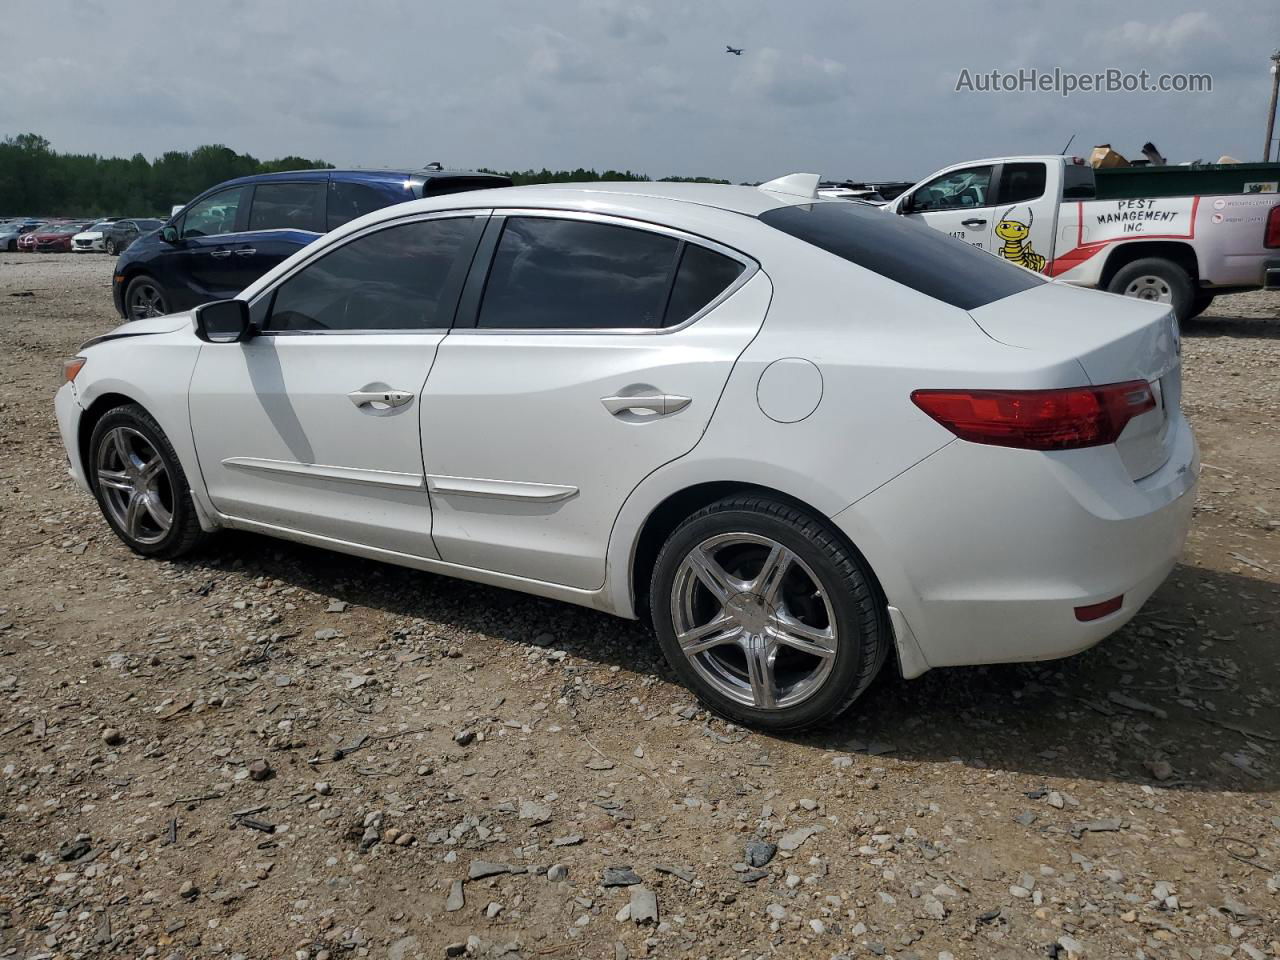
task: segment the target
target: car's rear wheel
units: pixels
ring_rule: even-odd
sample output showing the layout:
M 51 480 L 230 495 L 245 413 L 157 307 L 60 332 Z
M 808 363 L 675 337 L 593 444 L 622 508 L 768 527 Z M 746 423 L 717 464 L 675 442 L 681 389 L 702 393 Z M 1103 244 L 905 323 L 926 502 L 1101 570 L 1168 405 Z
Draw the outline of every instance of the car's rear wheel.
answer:
M 1190 318 L 1194 296 L 1194 286 L 1191 278 L 1183 268 L 1172 261 L 1156 257 L 1137 260 L 1121 268 L 1109 282 L 1107 289 L 1112 292 L 1135 298 L 1170 305 L 1179 324 Z
M 680 678 L 712 709 L 738 722 L 768 729 L 792 729 L 831 719 L 843 711 L 868 687 L 887 655 L 889 636 L 885 607 L 864 561 L 823 523 L 795 506 L 764 497 L 746 495 L 720 500 L 688 518 L 670 535 L 656 562 L 650 593 L 651 616 L 664 654 Z
M 158 283 L 151 276 L 143 274 L 135 277 L 128 284 L 125 294 L 125 304 L 127 316 L 131 320 L 136 320 L 165 315 L 169 310 L 166 298 Z
M 116 255 L 118 251 L 114 240 L 109 238 L 105 241 L 104 246 L 105 252 L 110 255 Z
M 110 410 L 96 424 L 90 440 L 87 468 L 93 490 L 105 518 L 120 539 L 135 552 L 146 556 L 169 559 L 188 553 L 203 536 L 186 478 L 175 451 L 157 422 L 140 406 L 131 404 Z

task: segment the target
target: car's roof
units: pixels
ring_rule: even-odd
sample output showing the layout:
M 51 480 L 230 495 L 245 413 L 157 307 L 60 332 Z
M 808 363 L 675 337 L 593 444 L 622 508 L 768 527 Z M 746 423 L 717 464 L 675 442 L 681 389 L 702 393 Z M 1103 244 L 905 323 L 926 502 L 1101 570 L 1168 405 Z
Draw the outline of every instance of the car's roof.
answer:
M 554 207 L 562 205 L 589 208 L 593 200 L 607 202 L 656 200 L 689 203 L 754 216 L 776 207 L 824 201 L 819 198 L 805 197 L 762 190 L 756 187 L 683 182 L 610 181 L 567 184 L 551 184 L 485 189 L 412 202 L 425 210 L 467 206 L 534 207 Z
M 201 194 L 206 194 L 213 189 L 237 185 L 277 181 L 322 181 L 335 177 L 343 179 L 388 180 L 413 179 L 427 181 L 435 179 L 464 177 L 506 179 L 500 175 L 466 170 L 439 170 L 431 169 L 409 170 L 381 169 L 356 169 L 309 169 L 253 174 L 220 182 Z

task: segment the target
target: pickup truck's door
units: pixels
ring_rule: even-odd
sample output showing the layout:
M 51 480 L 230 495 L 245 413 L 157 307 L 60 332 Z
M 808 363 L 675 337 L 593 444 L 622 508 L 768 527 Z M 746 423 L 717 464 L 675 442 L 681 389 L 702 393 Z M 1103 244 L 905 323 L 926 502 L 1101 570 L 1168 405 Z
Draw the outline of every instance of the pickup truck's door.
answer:
M 919 185 L 898 202 L 897 210 L 911 218 L 993 253 L 994 208 L 992 200 L 994 165 L 981 164 L 947 171 Z
M 1039 273 L 1048 273 L 1054 256 L 1054 242 L 1061 189 L 1044 161 L 1016 161 L 999 164 L 994 193 L 995 215 L 992 226 L 992 252 L 1002 257 Z

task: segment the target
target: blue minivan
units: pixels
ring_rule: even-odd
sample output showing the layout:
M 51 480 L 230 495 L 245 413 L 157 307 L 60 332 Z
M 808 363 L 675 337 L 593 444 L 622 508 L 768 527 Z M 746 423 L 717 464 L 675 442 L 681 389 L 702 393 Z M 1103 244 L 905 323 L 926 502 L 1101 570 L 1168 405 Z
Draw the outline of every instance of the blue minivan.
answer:
M 206 191 L 171 216 L 158 231 L 137 238 L 118 259 L 113 278 L 113 297 L 117 311 L 126 319 L 138 319 L 189 309 L 202 303 L 231 298 L 263 274 L 324 233 L 359 216 L 390 205 L 430 196 L 511 185 L 510 179 L 500 175 L 427 168 L 419 171 L 311 170 L 255 175 L 229 180 Z

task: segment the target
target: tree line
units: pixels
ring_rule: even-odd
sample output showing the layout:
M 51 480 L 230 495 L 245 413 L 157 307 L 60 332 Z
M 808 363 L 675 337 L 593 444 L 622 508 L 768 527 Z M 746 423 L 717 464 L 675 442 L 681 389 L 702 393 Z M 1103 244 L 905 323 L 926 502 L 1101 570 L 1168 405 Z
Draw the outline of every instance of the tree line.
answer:
M 46 138 L 32 132 L 0 139 L 0 217 L 25 215 L 48 216 L 167 216 L 174 205 L 184 204 L 207 188 L 228 179 L 252 174 L 303 169 L 332 169 L 334 165 L 318 159 L 290 156 L 264 161 L 221 145 L 204 145 L 190 151 L 170 151 L 151 161 L 139 152 L 128 158 L 57 152 Z M 529 170 L 502 172 L 517 184 L 574 182 L 608 180 L 650 180 L 647 176 L 629 171 L 578 169 L 570 170 Z M 667 181 L 728 182 L 699 177 L 666 177 Z

